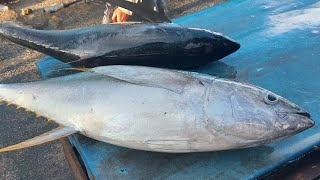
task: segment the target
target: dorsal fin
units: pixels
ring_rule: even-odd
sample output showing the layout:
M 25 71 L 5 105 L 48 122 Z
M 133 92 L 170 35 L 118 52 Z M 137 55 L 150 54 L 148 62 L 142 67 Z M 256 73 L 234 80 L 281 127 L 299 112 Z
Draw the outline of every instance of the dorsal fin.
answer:
M 135 13 L 143 18 L 148 21 L 153 22 L 159 23 L 166 22 L 171 22 L 170 19 L 167 18 L 162 11 L 163 11 L 163 7 L 160 7 L 160 12 L 157 12 L 150 9 L 147 9 L 138 4 L 130 2 L 123 0 L 106 0 L 110 3 L 114 5 L 119 6 L 123 8 L 127 9 Z
M 77 132 L 77 131 L 71 128 L 63 126 L 59 126 L 59 127 L 43 134 L 17 144 L 3 148 L 0 149 L 0 153 L 10 151 L 21 149 L 38 145 L 49 142 L 68 136 Z
M 191 76 L 186 75 L 173 70 L 156 68 L 151 67 L 137 66 L 133 66 L 116 65 L 112 66 L 108 66 L 93 68 L 88 71 L 93 72 L 98 74 L 102 74 L 124 81 L 135 84 L 153 87 L 157 87 L 165 89 L 181 94 L 184 90 L 187 85 L 203 85 L 201 81 Z

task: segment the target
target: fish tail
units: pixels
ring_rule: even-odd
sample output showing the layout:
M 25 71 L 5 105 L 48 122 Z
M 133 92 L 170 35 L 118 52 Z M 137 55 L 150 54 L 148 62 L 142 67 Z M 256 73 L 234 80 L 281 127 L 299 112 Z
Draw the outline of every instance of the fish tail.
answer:
M 12 106 L 16 106 L 17 111 L 19 109 L 25 108 L 21 104 L 17 103 L 20 96 L 19 97 L 19 92 L 16 88 L 11 86 L 8 84 L 0 84 L 0 105 Z
M 18 39 L 20 34 L 22 34 L 22 27 L 14 23 L 9 21 L 5 21 L 5 22 L 0 23 L 0 35 L 10 40 Z
M 24 105 L 18 102 L 20 101 L 18 100 L 21 96 L 19 95 L 19 91 L 14 87 L 10 87 L 10 85 L 2 84 L 0 84 L 0 105 L 13 106 L 17 107 L 16 108 L 16 110 L 22 109 L 26 111 L 27 112 L 34 112 L 36 118 L 43 117 L 42 114 L 41 114 L 30 109 Z
M 15 103 L 11 100 L 10 99 L 8 96 L 8 91 L 5 84 L 0 84 L 0 105 L 4 105 L 8 106 L 15 105 Z M 17 109 L 21 108 L 21 106 L 17 106 Z
M 70 61 L 79 59 L 78 56 L 68 51 L 60 49 L 61 48 L 61 44 L 65 39 L 64 33 L 55 33 L 51 31 L 38 30 L 34 29 L 26 28 L 18 25 L 12 22 L 4 22 L 0 24 L 0 36 L 1 36 L 17 44 L 34 50 L 53 57 L 57 59 L 70 59 Z M 62 41 L 56 41 L 57 39 Z
M 41 45 L 41 44 L 36 37 L 37 37 L 36 33 L 35 31 L 30 29 L 24 28 L 12 22 L 2 22 L 4 23 L 0 23 L 0 36 L 1 36 L 17 44 L 33 49 L 39 48 Z

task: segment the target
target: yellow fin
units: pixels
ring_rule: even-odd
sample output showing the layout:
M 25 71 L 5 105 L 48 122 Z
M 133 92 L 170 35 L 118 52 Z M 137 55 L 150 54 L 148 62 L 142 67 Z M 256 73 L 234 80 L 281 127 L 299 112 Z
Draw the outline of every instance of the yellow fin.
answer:
M 35 113 L 37 119 L 38 118 L 42 116 L 42 115 L 38 113 Z
M 16 108 L 17 110 L 23 108 L 20 106 L 16 106 Z
M 85 72 L 89 70 L 89 68 L 66 68 L 63 70 L 72 70 Z
M 77 131 L 71 128 L 63 126 L 59 126 L 59 127 L 43 134 L 35 137 L 31 139 L 24 141 L 15 145 L 10 146 L 0 149 L 0 153 L 10 151 L 21 149 L 38 145 L 49 142 L 68 136 L 77 132 Z
M 9 106 L 13 104 L 11 102 L 7 102 L 7 105 L 5 106 Z

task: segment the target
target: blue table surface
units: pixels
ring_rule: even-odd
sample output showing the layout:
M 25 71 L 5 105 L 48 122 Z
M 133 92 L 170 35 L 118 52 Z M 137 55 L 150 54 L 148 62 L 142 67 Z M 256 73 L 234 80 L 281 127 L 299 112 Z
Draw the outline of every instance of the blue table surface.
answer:
M 219 76 L 228 77 L 251 83 L 268 89 L 294 102 L 308 111 L 316 122 L 314 127 L 290 138 L 267 145 L 253 148 L 217 152 L 182 154 L 169 154 L 138 151 L 119 147 L 93 140 L 80 135 L 74 135 L 69 138 L 80 154 L 83 160 L 90 177 L 97 179 L 209 179 L 245 179 L 256 178 L 297 158 L 320 144 L 319 122 L 320 118 L 320 13 L 320 3 L 316 0 L 294 1 L 262 0 L 258 1 L 246 0 L 233 0 L 174 20 L 174 22 L 187 27 L 199 27 L 221 32 L 241 43 L 240 50 L 217 63 L 213 63 L 199 69 L 198 71 Z M 65 65 L 47 56 L 37 64 L 43 78 L 56 76 L 54 69 Z

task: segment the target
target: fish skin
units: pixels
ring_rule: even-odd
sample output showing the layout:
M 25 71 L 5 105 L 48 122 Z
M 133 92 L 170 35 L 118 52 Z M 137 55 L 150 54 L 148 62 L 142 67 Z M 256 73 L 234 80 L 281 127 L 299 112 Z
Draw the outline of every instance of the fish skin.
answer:
M 86 72 L 42 81 L 19 84 L 0 84 L 0 98 L 12 103 L 31 110 L 53 120 L 62 125 L 73 129 L 91 138 L 108 143 L 124 147 L 148 151 L 176 153 L 212 151 L 243 148 L 265 144 L 288 137 L 312 127 L 314 123 L 309 114 L 297 105 L 265 89 L 245 83 L 232 81 L 202 74 L 148 67 L 130 66 L 108 66 L 93 68 Z M 274 103 L 266 100 L 268 95 L 277 99 Z
M 237 42 L 219 33 L 197 28 L 187 28 L 171 23 L 117 23 L 105 25 L 99 25 L 76 29 L 66 30 L 39 30 L 24 28 L 11 22 L 5 22 L 0 24 L 0 35 L 14 42 L 53 57 L 71 65 L 81 67 L 93 67 L 111 65 L 136 65 L 169 68 L 185 69 L 197 67 L 220 59 L 238 50 L 240 46 Z

